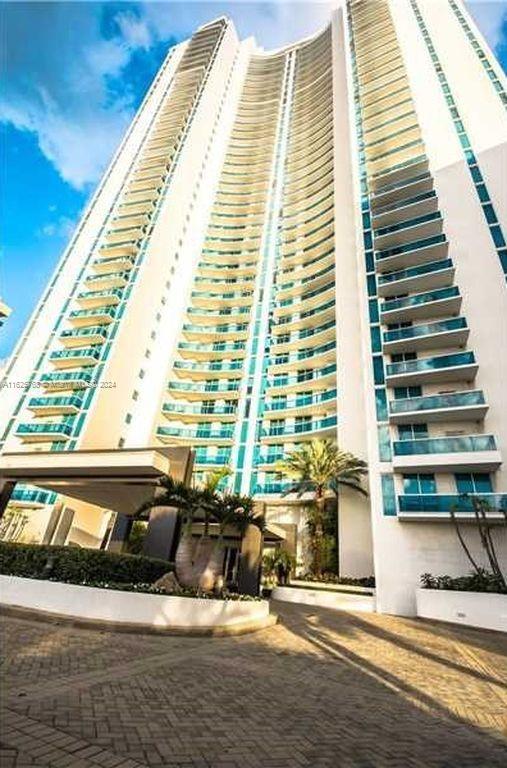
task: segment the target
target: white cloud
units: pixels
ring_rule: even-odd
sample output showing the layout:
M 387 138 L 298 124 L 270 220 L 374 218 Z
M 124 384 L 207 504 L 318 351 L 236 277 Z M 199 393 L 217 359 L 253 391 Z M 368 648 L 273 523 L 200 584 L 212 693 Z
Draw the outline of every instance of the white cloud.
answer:
M 505 0 L 469 0 L 466 4 L 469 11 L 493 51 L 501 41 L 502 37 L 502 24 L 507 16 L 507 6 Z

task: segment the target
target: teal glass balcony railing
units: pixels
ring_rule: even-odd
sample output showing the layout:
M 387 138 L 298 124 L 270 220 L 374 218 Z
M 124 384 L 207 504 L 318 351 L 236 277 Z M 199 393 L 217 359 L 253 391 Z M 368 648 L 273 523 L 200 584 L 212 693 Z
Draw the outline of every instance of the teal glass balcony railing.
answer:
M 247 276 L 228 278 L 218 277 L 218 278 L 202 276 L 197 276 L 195 279 L 195 284 L 198 285 L 202 284 L 211 285 L 241 285 L 245 283 L 250 283 L 255 280 L 255 276 Z
M 10 500 L 14 502 L 21 502 L 41 504 L 53 504 L 56 500 L 57 494 L 53 492 L 15 488 L 11 496 Z
M 135 257 L 129 256 L 114 256 L 94 260 L 93 265 L 98 266 L 96 265 L 104 266 L 109 264 L 114 267 L 118 263 L 129 263 L 132 267 L 135 263 Z
M 295 375 L 291 376 L 287 375 L 282 375 L 268 379 L 268 386 L 273 387 L 280 387 L 289 386 L 295 384 L 303 384 L 306 382 L 322 378 L 336 372 L 336 364 L 331 364 L 321 369 L 305 371 L 304 375 Z
M 116 312 L 116 307 L 109 306 L 105 306 L 98 309 L 89 309 L 75 310 L 70 312 L 69 318 L 74 319 L 87 317 L 106 316 L 110 317 L 112 320 L 115 316 Z
M 382 313 L 408 308 L 415 307 L 429 303 L 459 296 L 459 290 L 457 286 L 452 286 L 414 295 L 399 299 L 384 302 L 380 308 Z
M 386 213 L 398 210 L 417 203 L 436 198 L 436 192 L 433 190 L 417 195 L 390 203 L 375 209 L 374 216 L 379 216 Z
M 208 336 L 211 333 L 230 333 L 243 332 L 248 330 L 248 323 L 242 323 L 240 324 L 224 324 L 216 326 L 207 326 L 188 324 L 183 324 L 183 332 L 189 332 L 202 333 Z
M 70 436 L 72 429 L 72 425 L 65 423 L 47 423 L 43 424 L 20 424 L 17 428 L 16 433 L 20 435 L 43 434 Z
M 439 322 L 425 324 L 421 324 L 389 331 L 383 332 L 383 339 L 385 343 L 399 340 L 417 338 L 424 336 L 454 331 L 467 328 L 466 318 L 460 317 L 458 318 L 453 318 Z
M 424 264 L 417 266 L 383 274 L 378 276 L 378 283 L 381 285 L 390 283 L 411 278 L 415 278 L 421 276 L 432 273 L 450 269 L 454 266 L 451 259 L 443 259 L 437 261 Z
M 281 291 L 288 290 L 297 287 L 301 287 L 321 277 L 334 271 L 335 265 L 331 264 L 325 268 L 313 274 L 298 280 L 293 281 L 281 284 L 277 286 L 278 290 Z
M 116 298 L 121 299 L 123 291 L 117 288 L 115 289 L 102 290 L 94 291 L 88 291 L 79 293 L 77 297 L 79 301 L 79 299 L 111 298 Z
M 490 435 L 473 435 L 467 436 L 441 437 L 394 441 L 393 446 L 394 454 L 398 456 L 426 454 L 436 454 L 470 452 L 491 451 L 496 451 L 496 442 L 494 436 Z
M 380 261 L 381 260 L 406 253 L 431 247 L 446 242 L 446 236 L 442 234 L 427 238 L 413 241 L 407 244 L 388 249 L 375 251 L 375 258 Z
M 99 283 L 109 280 L 128 280 L 130 275 L 126 272 L 112 272 L 110 273 L 100 274 L 88 276 L 86 279 L 86 283 Z
M 284 453 L 285 452 L 281 451 L 276 453 L 271 452 L 265 453 L 259 452 L 255 460 L 255 466 L 264 465 L 273 465 L 280 461 L 284 458 Z
M 234 300 L 252 297 L 254 292 L 250 291 L 222 292 L 198 291 L 193 291 L 191 295 L 192 298 L 202 298 L 219 301 L 226 300 Z
M 78 371 L 63 373 L 45 373 L 41 375 L 40 380 L 43 382 L 79 382 L 85 385 L 91 382 L 94 374 Z
M 212 411 L 204 406 L 186 406 L 173 403 L 164 403 L 162 409 L 164 413 L 172 413 L 178 415 L 199 415 L 205 417 L 209 417 L 234 414 L 236 411 L 236 405 L 234 404 L 215 405 Z
M 303 349 L 298 352 L 282 354 L 269 359 L 269 365 L 274 366 L 284 364 L 288 364 L 317 356 L 323 354 L 336 348 L 335 341 L 331 341 L 323 345 L 316 347 Z
M 375 236 L 379 237 L 423 224 L 432 221 L 441 221 L 442 217 L 441 213 L 437 211 L 421 216 L 406 220 L 402 222 L 381 228 L 375 230 Z M 418 242 L 424 242 L 423 240 Z
M 63 407 L 74 407 L 78 409 L 82 406 L 83 401 L 82 398 L 71 396 L 69 397 L 51 397 L 31 398 L 28 403 L 28 408 L 56 407 L 54 408 Z
M 334 290 L 335 286 L 334 282 L 332 283 L 328 283 L 314 290 L 296 297 L 288 298 L 275 303 L 277 307 L 284 307 L 299 304 L 304 302 L 330 290 Z
M 277 319 L 277 325 L 279 326 L 299 321 L 323 312 L 334 309 L 335 305 L 334 298 L 324 304 L 306 311 L 292 314 L 293 315 L 285 315 Z
M 261 435 L 264 437 L 268 437 L 284 435 L 292 435 L 313 432 L 331 428 L 337 425 L 337 416 L 331 416 L 319 420 L 307 421 L 300 423 L 296 423 L 292 425 L 273 425 L 266 429 L 261 431 Z
M 51 360 L 68 359 L 77 358 L 75 359 L 86 358 L 92 358 L 97 361 L 100 357 L 101 353 L 100 349 L 92 347 L 86 347 L 75 350 L 58 350 L 51 353 L 50 358 Z
M 387 376 L 392 376 L 402 374 L 420 373 L 428 371 L 440 370 L 454 367 L 474 365 L 476 362 L 475 357 L 473 352 L 462 352 L 458 353 L 428 358 L 405 361 L 389 364 L 385 367 Z
M 223 308 L 219 310 L 196 307 L 189 307 L 187 310 L 187 314 L 193 315 L 193 314 L 197 315 L 216 316 L 216 317 L 223 316 L 227 316 L 241 314 L 250 314 L 250 306 L 243 306 L 241 307 L 233 307 Z
M 180 342 L 178 345 L 178 349 L 205 353 L 222 352 L 234 352 L 243 351 L 245 348 L 245 342 L 238 341 L 229 343 L 225 342 L 219 342 L 208 344 L 203 344 L 187 342 Z
M 390 412 L 393 414 L 399 414 L 419 411 L 457 408 L 485 404 L 484 393 L 480 390 L 458 392 L 442 395 L 432 395 L 394 400 L 390 401 Z
M 325 392 L 314 395 L 310 394 L 279 400 L 267 401 L 265 405 L 264 412 L 286 410 L 294 408 L 301 408 L 307 406 L 328 402 L 336 399 L 337 395 L 337 389 L 332 389 Z
M 60 338 L 78 338 L 97 335 L 101 336 L 105 339 L 107 336 L 107 331 L 104 326 L 93 326 L 79 329 L 66 329 L 60 334 Z
M 174 369 L 183 370 L 206 373 L 208 372 L 231 371 L 241 370 L 244 365 L 243 359 L 235 361 L 227 362 L 211 362 L 205 365 L 184 361 L 174 361 Z
M 398 496 L 398 504 L 400 512 L 415 513 L 433 513 L 450 514 L 452 509 L 457 513 L 474 513 L 474 509 L 471 498 L 469 496 L 453 494 L 406 494 Z M 507 494 L 483 493 L 475 495 L 487 503 L 493 512 L 498 512 L 507 511 Z
M 296 332 L 288 334 L 286 336 L 274 337 L 272 343 L 275 348 L 278 344 L 289 343 L 295 341 L 302 340 L 324 332 L 329 329 L 333 329 L 337 326 L 334 320 L 318 326 L 308 328 L 304 328 Z
M 157 434 L 161 436 L 169 436 L 190 439 L 188 440 L 199 439 L 208 439 L 212 440 L 231 439 L 234 434 L 234 429 L 231 428 L 219 430 L 205 429 L 189 429 L 173 427 L 166 427 L 165 426 L 157 428 Z
M 195 464 L 218 466 L 227 466 L 231 459 L 231 450 L 218 454 L 209 454 L 206 449 L 202 450 L 199 448 L 195 448 Z
M 291 489 L 291 484 L 286 482 L 270 482 L 265 483 L 259 483 L 255 486 L 254 490 L 254 494 L 281 494 L 286 492 Z
M 205 393 L 237 392 L 239 388 L 240 379 L 236 379 L 225 382 L 208 382 L 204 384 L 193 384 L 185 382 L 169 382 L 168 387 L 169 390 L 207 394 Z

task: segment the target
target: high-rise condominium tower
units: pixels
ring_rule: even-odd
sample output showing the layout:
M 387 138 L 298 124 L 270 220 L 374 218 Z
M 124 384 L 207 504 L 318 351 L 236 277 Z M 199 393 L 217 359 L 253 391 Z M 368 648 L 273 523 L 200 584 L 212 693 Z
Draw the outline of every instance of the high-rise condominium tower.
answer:
M 420 573 L 463 573 L 468 569 L 449 518 L 451 506 L 461 518 L 471 514 L 467 491 L 486 496 L 496 517 L 507 490 L 502 461 L 507 452 L 507 186 L 507 86 L 503 73 L 460 0 L 353 0 L 340 4 L 329 25 L 317 35 L 273 52 L 263 52 L 252 39 L 239 42 L 232 22 L 222 17 L 200 28 L 190 39 L 171 49 L 81 221 L 10 362 L 6 380 L 33 382 L 24 392 L 11 386 L 3 391 L 3 450 L 10 452 L 185 445 L 195 448 L 195 478 L 220 465 L 232 467 L 231 488 L 266 501 L 267 518 L 291 533 L 305 534 L 300 502 L 282 496 L 285 481 L 273 470 L 278 459 L 311 437 L 329 437 L 369 463 L 369 500 L 344 493 L 340 501 L 340 565 L 343 575 L 369 575 L 375 566 L 380 610 L 410 613 Z M 108 513 L 91 517 L 77 505 L 70 540 L 100 543 Z M 41 521 L 56 497 L 18 486 L 13 502 L 39 505 Z

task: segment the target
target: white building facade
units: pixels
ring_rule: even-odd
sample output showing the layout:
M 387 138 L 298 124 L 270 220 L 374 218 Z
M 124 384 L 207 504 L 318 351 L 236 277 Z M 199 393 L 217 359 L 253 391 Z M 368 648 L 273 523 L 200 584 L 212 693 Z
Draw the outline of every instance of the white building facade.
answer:
M 468 568 L 449 517 L 451 506 L 463 520 L 470 516 L 470 503 L 462 494 L 480 492 L 500 521 L 507 501 L 507 480 L 502 461 L 507 449 L 507 83 L 503 73 L 460 0 L 357 0 L 340 4 L 328 27 L 317 35 L 274 52 L 263 52 L 252 39 L 239 42 L 233 24 L 223 17 L 200 28 L 191 39 L 172 48 L 101 183 L 6 369 L 1 414 L 3 452 L 129 448 L 158 445 L 190 445 L 196 450 L 195 471 L 198 481 L 210 469 L 227 464 L 232 470 L 231 487 L 265 501 L 268 519 L 304 533 L 302 506 L 283 496 L 285 480 L 275 473 L 276 462 L 303 441 L 328 436 L 369 463 L 369 500 L 344 494 L 340 502 L 340 569 L 343 575 L 367 576 L 375 571 L 380 611 L 413 614 L 415 589 L 423 572 L 463 574 Z M 80 507 L 74 519 L 74 541 L 99 546 L 107 527 L 108 511 Z M 12 503 L 36 510 L 41 541 L 57 498 L 37 489 L 17 487 Z

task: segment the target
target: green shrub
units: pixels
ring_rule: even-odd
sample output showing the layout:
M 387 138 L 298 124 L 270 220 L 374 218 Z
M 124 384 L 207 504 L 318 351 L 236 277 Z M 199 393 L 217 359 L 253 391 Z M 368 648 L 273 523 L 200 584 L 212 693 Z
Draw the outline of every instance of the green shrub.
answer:
M 373 576 L 365 577 L 353 577 L 339 576 L 334 573 L 323 573 L 320 577 L 316 577 L 314 574 L 308 573 L 298 577 L 300 581 L 317 582 L 341 585 L 359 586 L 367 588 L 375 588 L 375 579 Z
M 434 576 L 428 573 L 422 574 L 421 579 L 422 587 L 426 589 L 478 592 L 506 593 L 505 587 L 501 583 L 495 575 L 484 569 L 479 569 L 479 573 L 473 572 L 467 576 L 455 577 L 444 575 Z
M 167 561 L 143 556 L 109 552 L 100 550 L 71 547 L 38 545 L 0 542 L 0 573 L 4 574 L 37 579 L 47 579 L 72 583 L 95 582 L 134 583 L 152 583 L 165 573 L 174 569 L 173 565 Z

